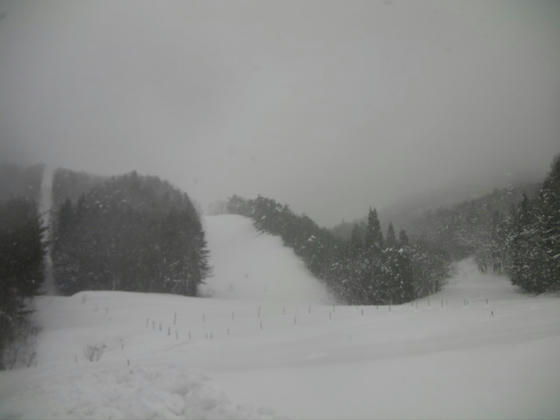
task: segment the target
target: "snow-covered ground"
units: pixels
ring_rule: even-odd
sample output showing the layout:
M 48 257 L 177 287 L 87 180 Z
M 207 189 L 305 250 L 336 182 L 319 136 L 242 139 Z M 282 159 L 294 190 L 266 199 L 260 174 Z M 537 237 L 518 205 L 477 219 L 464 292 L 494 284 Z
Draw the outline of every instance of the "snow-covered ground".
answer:
M 47 296 L 38 300 L 38 316 L 44 328 L 40 338 L 36 367 L 0 373 L 0 418 L 263 418 L 278 417 L 315 419 L 362 418 L 560 418 L 560 299 L 552 296 L 532 297 L 519 294 L 504 277 L 480 274 L 471 260 L 458 263 L 456 273 L 440 294 L 402 306 L 356 307 L 309 304 L 294 298 L 299 284 L 292 281 L 293 294 L 282 286 L 275 297 L 269 278 L 286 279 L 277 275 L 284 265 L 274 265 L 276 252 L 280 261 L 290 260 L 280 242 L 260 246 L 243 218 L 218 218 L 206 223 L 216 268 L 207 288 L 220 292 L 220 298 L 198 299 L 167 295 L 115 292 L 83 292 L 68 298 Z M 265 286 L 258 295 L 242 295 L 247 280 Z M 241 250 L 246 247 L 256 257 L 244 260 Z M 239 251 L 238 257 L 230 257 L 226 242 Z M 310 280 L 302 266 L 292 274 Z

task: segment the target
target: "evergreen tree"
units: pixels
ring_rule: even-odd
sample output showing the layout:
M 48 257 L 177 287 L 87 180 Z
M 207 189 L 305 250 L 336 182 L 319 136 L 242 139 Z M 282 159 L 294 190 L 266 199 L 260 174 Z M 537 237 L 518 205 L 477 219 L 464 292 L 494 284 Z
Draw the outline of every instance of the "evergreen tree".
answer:
M 383 272 L 384 280 L 382 284 L 383 288 L 378 292 L 382 294 L 382 302 L 398 304 L 409 301 L 415 298 L 415 293 L 413 281 L 412 262 L 408 251 L 403 248 L 387 248 L 383 255 Z
M 513 223 L 513 227 L 514 235 L 511 246 L 512 260 L 512 265 L 510 274 L 512 283 L 519 286 L 528 291 L 537 293 L 543 291 L 537 268 L 540 260 L 538 253 L 539 247 L 537 243 L 538 240 L 534 210 L 534 202 L 531 202 L 525 194 L 515 215 Z
M 407 234 L 405 230 L 404 229 L 401 229 L 400 233 L 399 231 L 399 242 L 401 246 L 408 246 L 409 244 L 409 239 Z
M 351 234 L 350 242 L 351 250 L 356 253 L 360 251 L 363 247 L 363 239 L 362 230 L 358 224 L 354 224 Z
M 368 214 L 368 222 L 366 230 L 365 239 L 365 245 L 369 250 L 374 249 L 381 250 L 383 247 L 383 237 L 380 224 L 377 213 L 376 209 L 371 209 L 370 207 Z
M 397 242 L 393 225 L 392 223 L 389 223 L 386 236 L 386 247 L 389 248 L 393 248 L 397 246 Z
M 376 210 L 370 208 L 368 214 L 368 222 L 365 235 L 366 261 L 366 269 L 364 275 L 361 280 L 361 288 L 369 301 L 384 303 L 390 303 L 389 293 L 388 276 L 383 263 L 383 237 L 380 224 Z
M 505 215 L 498 211 L 494 211 L 492 217 L 492 223 L 490 233 L 490 242 L 488 246 L 489 250 L 489 257 L 492 267 L 493 272 L 500 274 L 503 273 L 507 264 L 507 243 L 509 227 L 508 221 Z

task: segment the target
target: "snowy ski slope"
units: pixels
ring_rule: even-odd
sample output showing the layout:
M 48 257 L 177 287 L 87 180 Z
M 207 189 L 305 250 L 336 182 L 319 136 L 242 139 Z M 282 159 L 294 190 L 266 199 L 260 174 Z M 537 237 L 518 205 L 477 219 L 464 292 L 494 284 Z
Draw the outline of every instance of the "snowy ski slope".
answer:
M 145 418 L 292 418 L 296 419 L 383 418 L 560 418 L 560 301 L 554 296 L 531 297 L 519 294 L 504 277 L 480 274 L 471 260 L 462 261 L 442 293 L 404 306 L 355 307 L 305 302 L 283 285 L 275 296 L 265 268 L 270 267 L 270 279 L 286 267 L 274 266 L 275 257 L 269 256 L 264 267 L 242 266 L 253 261 L 242 256 L 245 246 L 253 252 L 278 253 L 278 261 L 287 256 L 278 239 L 268 245 L 254 242 L 276 239 L 253 235 L 245 218 L 217 217 L 206 224 L 216 269 L 208 287 L 222 294 L 220 298 L 185 298 L 180 296 L 115 292 L 82 292 L 69 298 L 46 296 L 38 300 L 38 317 L 44 328 L 40 338 L 37 367 L 0 373 L 0 418 Z M 247 281 L 268 286 L 254 295 Z M 303 272 L 290 271 L 305 281 L 310 279 L 300 264 Z M 240 253 L 229 260 L 227 247 L 233 247 Z
M 304 302 L 329 303 L 331 299 L 326 289 L 306 268 L 304 264 L 295 254 L 291 248 L 283 246 L 281 238 L 260 232 L 255 229 L 251 219 L 236 215 L 204 216 L 203 221 L 209 248 L 211 250 L 210 261 L 212 267 L 212 276 L 206 280 L 207 285 L 201 289 L 206 294 L 216 297 L 238 299 L 289 302 Z

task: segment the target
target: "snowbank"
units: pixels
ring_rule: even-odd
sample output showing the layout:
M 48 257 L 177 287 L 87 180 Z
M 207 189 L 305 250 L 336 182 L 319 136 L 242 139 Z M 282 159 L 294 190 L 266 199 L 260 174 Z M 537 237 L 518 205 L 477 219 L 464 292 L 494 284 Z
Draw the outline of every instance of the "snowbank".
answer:
M 185 373 L 171 366 L 162 366 L 147 368 L 139 366 L 93 366 L 67 371 L 64 375 L 55 373 L 43 374 L 39 380 L 35 378 L 32 389 L 27 390 L 28 401 L 19 398 L 6 401 L 0 412 L 1 418 L 17 418 L 21 417 L 36 419 L 156 419 L 256 419 L 273 418 L 272 411 L 256 410 L 231 403 L 223 393 L 217 391 L 207 383 L 208 379 L 200 374 Z

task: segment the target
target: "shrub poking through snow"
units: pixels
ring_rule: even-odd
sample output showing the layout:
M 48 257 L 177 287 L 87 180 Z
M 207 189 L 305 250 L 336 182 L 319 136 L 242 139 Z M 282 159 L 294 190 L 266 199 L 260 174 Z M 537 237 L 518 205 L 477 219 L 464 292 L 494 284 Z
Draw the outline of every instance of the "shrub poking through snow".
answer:
M 99 361 L 101 358 L 106 347 L 106 345 L 105 344 L 97 345 L 93 345 L 89 344 L 87 345 L 86 345 L 83 351 L 84 356 L 88 361 L 92 362 Z

